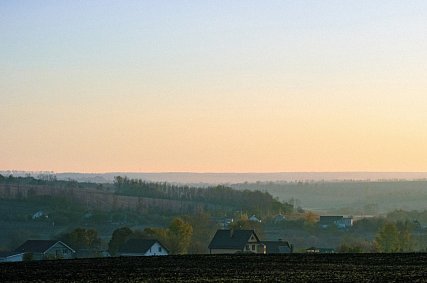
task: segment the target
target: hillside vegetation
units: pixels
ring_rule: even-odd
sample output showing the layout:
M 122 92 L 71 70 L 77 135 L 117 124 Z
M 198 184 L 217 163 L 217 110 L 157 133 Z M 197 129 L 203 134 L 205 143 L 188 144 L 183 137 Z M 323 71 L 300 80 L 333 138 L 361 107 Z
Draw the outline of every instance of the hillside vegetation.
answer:
M 267 216 L 273 213 L 292 211 L 292 206 L 273 197 L 270 193 L 257 190 L 237 190 L 224 186 L 214 186 L 205 188 L 201 188 L 186 186 L 173 185 L 168 183 L 156 183 L 148 182 L 138 179 L 129 179 L 125 177 L 116 177 L 114 183 L 115 193 L 119 195 L 136 196 L 141 197 L 165 199 L 188 201 L 200 202 L 231 209 L 236 209 Z

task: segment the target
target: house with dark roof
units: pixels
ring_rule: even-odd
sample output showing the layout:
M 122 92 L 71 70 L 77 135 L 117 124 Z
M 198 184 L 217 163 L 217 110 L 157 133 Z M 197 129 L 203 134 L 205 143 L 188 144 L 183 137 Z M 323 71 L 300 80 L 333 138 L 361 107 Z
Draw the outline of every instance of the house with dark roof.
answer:
M 30 254 L 29 258 L 33 260 L 54 259 L 69 259 L 74 258 L 75 252 L 73 249 L 61 241 L 53 240 L 29 240 L 13 251 L 17 254 Z
M 130 239 L 119 249 L 118 254 L 121 256 L 164 256 L 170 254 L 166 247 L 161 244 L 158 240 L 150 239 Z
M 266 250 L 265 246 L 259 239 L 254 230 L 235 230 L 227 229 L 225 230 L 218 230 L 215 234 L 208 247 L 211 254 L 223 254 L 244 253 L 242 252 L 252 253 L 265 254 Z
M 266 253 L 269 254 L 285 254 L 292 253 L 293 251 L 293 245 L 286 241 L 279 240 L 277 241 L 262 241 L 266 248 Z

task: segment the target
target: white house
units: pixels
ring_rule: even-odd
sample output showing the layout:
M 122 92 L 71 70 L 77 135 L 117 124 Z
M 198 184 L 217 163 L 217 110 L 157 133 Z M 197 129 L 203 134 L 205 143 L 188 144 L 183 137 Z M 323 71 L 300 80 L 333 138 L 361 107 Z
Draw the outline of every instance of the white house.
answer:
M 14 251 L 17 254 L 29 254 L 32 260 L 55 259 L 70 259 L 74 258 L 75 254 L 75 250 L 70 247 L 61 241 L 53 240 L 28 240 Z
M 169 252 L 166 247 L 163 246 L 158 240 L 138 239 L 129 239 L 119 250 L 118 254 L 121 256 L 165 256 L 169 254 Z

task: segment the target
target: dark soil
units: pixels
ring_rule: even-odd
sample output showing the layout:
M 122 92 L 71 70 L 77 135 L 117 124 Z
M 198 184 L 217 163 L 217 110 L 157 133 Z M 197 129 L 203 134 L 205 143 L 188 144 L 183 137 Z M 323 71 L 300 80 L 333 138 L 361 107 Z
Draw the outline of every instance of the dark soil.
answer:
M 132 257 L 46 261 L 14 263 L 0 263 L 0 282 L 26 281 L 41 282 L 121 282 L 162 281 L 176 282 L 182 281 L 213 282 L 230 281 L 253 282 L 278 281 L 297 282 L 427 282 L 427 254 L 417 254 L 327 254 L 309 255 L 305 254 L 277 255 L 198 255 L 155 257 Z

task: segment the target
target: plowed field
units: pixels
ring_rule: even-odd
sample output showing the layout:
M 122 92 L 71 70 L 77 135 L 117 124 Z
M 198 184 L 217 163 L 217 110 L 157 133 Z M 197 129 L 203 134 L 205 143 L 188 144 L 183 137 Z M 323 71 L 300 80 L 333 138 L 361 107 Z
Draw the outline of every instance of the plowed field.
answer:
M 41 282 L 117 282 L 166 281 L 170 282 L 189 281 L 205 281 L 212 282 L 229 281 L 252 282 L 278 281 L 297 282 L 427 282 L 427 254 L 336 254 L 320 255 L 293 254 L 289 255 L 200 255 L 153 257 L 134 257 L 91 259 L 65 260 L 15 263 L 0 263 L 0 282 L 26 281 Z

